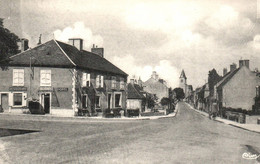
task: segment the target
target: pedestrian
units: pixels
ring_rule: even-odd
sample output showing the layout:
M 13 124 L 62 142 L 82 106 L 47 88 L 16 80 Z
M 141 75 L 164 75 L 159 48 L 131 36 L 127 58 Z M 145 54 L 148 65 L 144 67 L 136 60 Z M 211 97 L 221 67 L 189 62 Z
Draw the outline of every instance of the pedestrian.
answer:
M 211 118 L 215 118 L 217 116 L 218 110 L 218 105 L 216 99 L 214 99 L 212 100 L 211 111 L 209 112 L 209 116 L 210 120 Z

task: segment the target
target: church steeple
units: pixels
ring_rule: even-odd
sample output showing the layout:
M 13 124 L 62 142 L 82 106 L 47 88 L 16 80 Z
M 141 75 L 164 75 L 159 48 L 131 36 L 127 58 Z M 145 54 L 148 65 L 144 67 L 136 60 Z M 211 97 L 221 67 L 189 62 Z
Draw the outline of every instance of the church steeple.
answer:
M 184 70 L 182 70 L 180 77 L 181 78 L 187 79 L 186 75 L 185 74 Z

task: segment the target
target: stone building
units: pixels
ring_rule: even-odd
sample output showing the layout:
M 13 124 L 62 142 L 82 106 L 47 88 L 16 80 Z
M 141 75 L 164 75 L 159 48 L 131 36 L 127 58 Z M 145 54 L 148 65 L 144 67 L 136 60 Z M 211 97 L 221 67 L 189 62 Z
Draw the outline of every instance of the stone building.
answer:
M 93 113 L 101 112 L 110 108 L 126 109 L 126 83 L 128 75 L 104 58 L 103 49 L 98 49 L 92 48 L 93 52 L 83 51 L 83 39 L 75 38 L 69 40 L 70 45 L 56 40 L 51 40 L 32 49 L 27 50 L 15 55 L 11 56 L 7 69 L 0 70 L 0 103 L 5 112 L 19 113 L 28 112 L 28 105 L 29 101 L 39 102 L 39 109 L 44 110 L 44 113 L 56 115 L 71 116 L 77 115 L 79 110 L 84 110 Z

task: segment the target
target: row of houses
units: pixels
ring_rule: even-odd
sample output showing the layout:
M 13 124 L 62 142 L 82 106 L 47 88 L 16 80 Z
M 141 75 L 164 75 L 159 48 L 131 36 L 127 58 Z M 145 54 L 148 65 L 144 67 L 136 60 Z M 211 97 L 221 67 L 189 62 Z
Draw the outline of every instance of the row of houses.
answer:
M 71 116 L 77 115 L 80 111 L 84 110 L 90 113 L 95 113 L 102 112 L 108 109 L 116 109 L 126 111 L 128 107 L 145 111 L 145 105 L 138 100 L 142 99 L 150 93 L 159 96 L 168 96 L 168 89 L 165 83 L 160 82 L 160 79 L 156 79 L 156 82 L 149 80 L 138 87 L 132 82 L 127 85 L 127 79 L 128 75 L 123 71 L 104 58 L 104 49 L 94 45 L 90 52 L 83 49 L 83 40 L 79 38 L 71 38 L 68 43 L 64 43 L 57 40 L 51 40 L 45 43 L 39 45 L 31 49 L 28 49 L 28 39 L 21 39 L 19 45 L 21 52 L 10 57 L 10 61 L 0 67 L 4 68 L 0 72 L 0 104 L 4 112 L 19 113 L 25 113 L 29 112 L 29 107 L 36 106 L 45 113 L 54 115 Z M 161 94 L 161 86 L 157 85 L 159 83 L 163 85 L 165 95 Z M 133 94 L 132 91 L 138 91 L 138 94 Z M 140 103 L 135 103 L 136 99 Z M 143 90 L 144 86 L 147 90 Z M 158 88 L 154 90 L 149 89 Z
M 228 72 L 227 68 L 223 68 L 223 76 L 218 75 L 215 69 L 211 70 L 208 77 L 208 82 L 201 87 L 196 89 L 194 92 L 194 104 L 197 108 L 202 110 L 209 111 L 211 102 L 214 100 L 218 102 L 219 108 L 220 110 L 224 108 L 240 109 L 242 110 L 249 111 L 260 110 L 255 107 L 259 104 L 255 101 L 258 96 L 259 98 L 259 92 L 260 80 L 259 73 L 257 69 L 252 71 L 249 66 L 249 60 L 239 60 L 239 67 L 234 63 L 230 65 L 230 69 Z

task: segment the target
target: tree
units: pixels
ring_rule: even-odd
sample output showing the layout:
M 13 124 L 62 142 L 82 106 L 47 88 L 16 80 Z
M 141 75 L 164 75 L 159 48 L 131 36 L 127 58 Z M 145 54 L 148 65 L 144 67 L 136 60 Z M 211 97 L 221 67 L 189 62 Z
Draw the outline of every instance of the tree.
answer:
M 170 103 L 170 99 L 166 97 L 164 97 L 162 98 L 160 103 L 162 104 L 160 105 L 166 106 L 164 105 L 169 105 Z
M 218 81 L 219 82 L 221 79 L 221 75 L 220 77 L 214 68 L 210 71 L 209 72 L 208 77 L 208 81 L 210 96 L 213 96 L 214 94 L 214 85 L 216 85 Z
M 0 19 L 0 64 L 2 65 L 6 65 L 8 61 L 8 57 L 19 52 L 18 49 L 17 40 L 18 42 L 19 37 L 13 33 L 11 33 L 8 29 L 4 27 L 3 23 L 3 19 L 1 17 Z
M 185 96 L 184 92 L 182 88 L 176 88 L 173 90 L 176 94 L 176 98 L 179 100 L 186 98 L 185 97 Z

